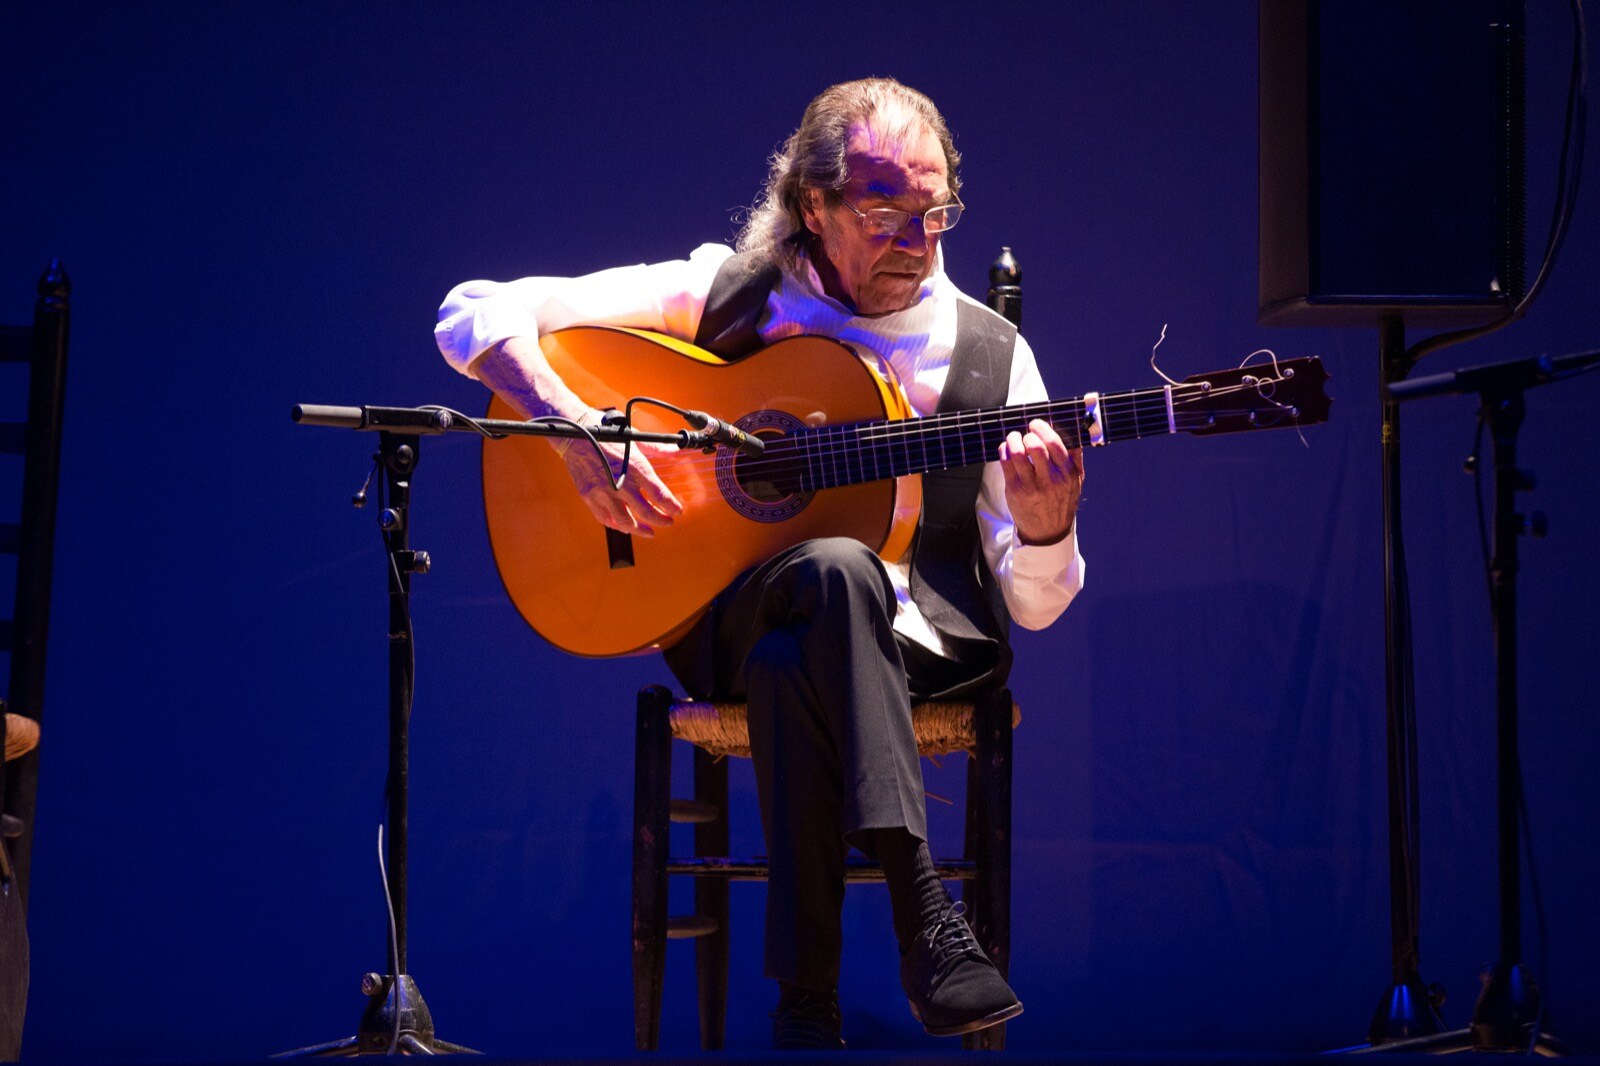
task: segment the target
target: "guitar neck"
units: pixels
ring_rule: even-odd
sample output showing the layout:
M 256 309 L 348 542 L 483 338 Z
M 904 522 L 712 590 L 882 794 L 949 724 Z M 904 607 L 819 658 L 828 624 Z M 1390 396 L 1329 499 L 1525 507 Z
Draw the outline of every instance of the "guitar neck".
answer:
M 794 457 L 804 463 L 805 481 L 813 488 L 829 488 L 977 464 L 995 459 L 1000 445 L 1012 431 L 1024 431 L 1035 418 L 1051 423 L 1070 448 L 1204 429 L 1209 415 L 1191 410 L 1191 401 L 1200 397 L 1204 386 L 1186 384 L 1114 393 L 1101 393 L 1044 402 L 939 414 L 914 419 L 849 423 L 819 427 L 790 438 L 801 454 Z
M 1003 439 L 1038 418 L 1050 423 L 1070 448 L 1181 433 L 1206 435 L 1308 425 L 1326 421 L 1330 402 L 1322 390 L 1328 375 L 1316 357 L 1303 357 L 1197 375 L 1163 386 L 1009 406 L 942 413 L 920 418 L 831 424 L 801 430 L 789 436 L 769 440 L 764 459 L 741 465 L 741 478 L 778 495 L 798 489 L 819 490 L 972 465 L 994 460 Z

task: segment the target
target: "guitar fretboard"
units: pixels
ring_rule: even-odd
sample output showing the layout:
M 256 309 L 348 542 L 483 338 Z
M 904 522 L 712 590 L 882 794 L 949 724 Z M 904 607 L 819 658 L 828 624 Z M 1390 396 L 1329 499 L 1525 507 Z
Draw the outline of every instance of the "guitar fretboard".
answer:
M 1184 409 L 1204 391 L 1200 385 L 1182 385 L 941 414 L 907 420 L 846 423 L 809 429 L 769 444 L 768 459 L 802 466 L 801 483 L 805 489 L 825 489 L 983 463 L 995 459 L 1001 444 L 1012 431 L 1026 432 L 1030 421 L 1040 418 L 1052 424 L 1069 447 L 1169 434 L 1203 427 L 1210 415 Z

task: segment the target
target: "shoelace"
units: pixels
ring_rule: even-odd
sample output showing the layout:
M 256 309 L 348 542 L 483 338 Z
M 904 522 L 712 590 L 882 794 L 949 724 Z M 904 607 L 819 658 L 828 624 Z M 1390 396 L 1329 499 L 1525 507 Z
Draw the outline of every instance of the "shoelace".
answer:
M 982 952 L 964 917 L 966 910 L 964 901 L 956 901 L 920 935 L 926 937 L 932 950 L 936 967 L 942 970 L 969 952 L 982 958 Z
M 774 1035 L 777 1042 L 794 1046 L 834 1047 L 838 1045 L 841 1017 L 836 996 L 802 990 L 795 995 L 782 997 L 778 1008 L 770 1013 L 775 1022 Z

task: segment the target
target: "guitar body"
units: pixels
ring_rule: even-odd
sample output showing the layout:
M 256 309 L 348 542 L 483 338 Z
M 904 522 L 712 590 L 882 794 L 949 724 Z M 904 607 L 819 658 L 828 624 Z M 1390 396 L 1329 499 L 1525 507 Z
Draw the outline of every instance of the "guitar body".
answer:
M 742 572 L 805 540 L 826 536 L 851 536 L 892 562 L 907 553 L 921 509 L 919 475 L 781 495 L 752 476 L 761 463 L 720 447 L 714 456 L 691 450 L 655 460 L 655 470 L 685 504 L 686 512 L 654 537 L 608 535 L 578 496 L 562 460 L 545 441 L 524 436 L 484 443 L 482 476 L 492 552 L 509 595 L 526 621 L 551 644 L 583 656 L 612 656 L 643 653 L 672 643 L 691 628 L 717 594 Z M 595 408 L 621 408 L 631 396 L 646 396 L 715 414 L 762 438 L 773 439 L 803 427 L 914 416 L 887 365 L 832 339 L 804 336 L 784 340 L 732 364 L 686 343 L 636 330 L 579 326 L 547 335 L 539 342 L 552 366 L 577 395 Z M 685 428 L 682 419 L 668 410 L 640 404 L 633 409 L 635 428 L 671 434 Z M 488 417 L 511 419 L 519 416 L 496 397 Z

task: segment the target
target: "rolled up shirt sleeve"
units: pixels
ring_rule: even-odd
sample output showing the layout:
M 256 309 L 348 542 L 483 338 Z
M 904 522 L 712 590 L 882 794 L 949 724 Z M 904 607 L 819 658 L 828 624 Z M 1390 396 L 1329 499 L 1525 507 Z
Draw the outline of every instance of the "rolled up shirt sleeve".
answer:
M 692 340 L 715 273 L 733 252 L 725 246 L 709 244 L 699 247 L 685 260 L 613 268 L 574 278 L 530 277 L 508 282 L 468 281 L 452 289 L 441 306 L 434 335 L 442 356 L 459 372 L 472 377 L 471 365 L 485 350 L 511 337 L 534 337 L 576 324 L 625 326 L 650 330 Z
M 1070 532 L 1061 540 L 1051 545 L 1025 545 L 1017 542 L 1015 526 L 1005 495 L 1004 474 L 997 460 L 986 464 L 976 509 L 985 558 L 998 583 L 1012 619 L 1026 629 L 1043 629 L 1056 620 L 1083 586 L 1085 563 L 1079 549 L 1076 519 Z M 1040 402 L 1049 398 L 1030 347 L 1019 335 L 1013 355 L 1011 384 L 1007 402 L 1011 405 Z

